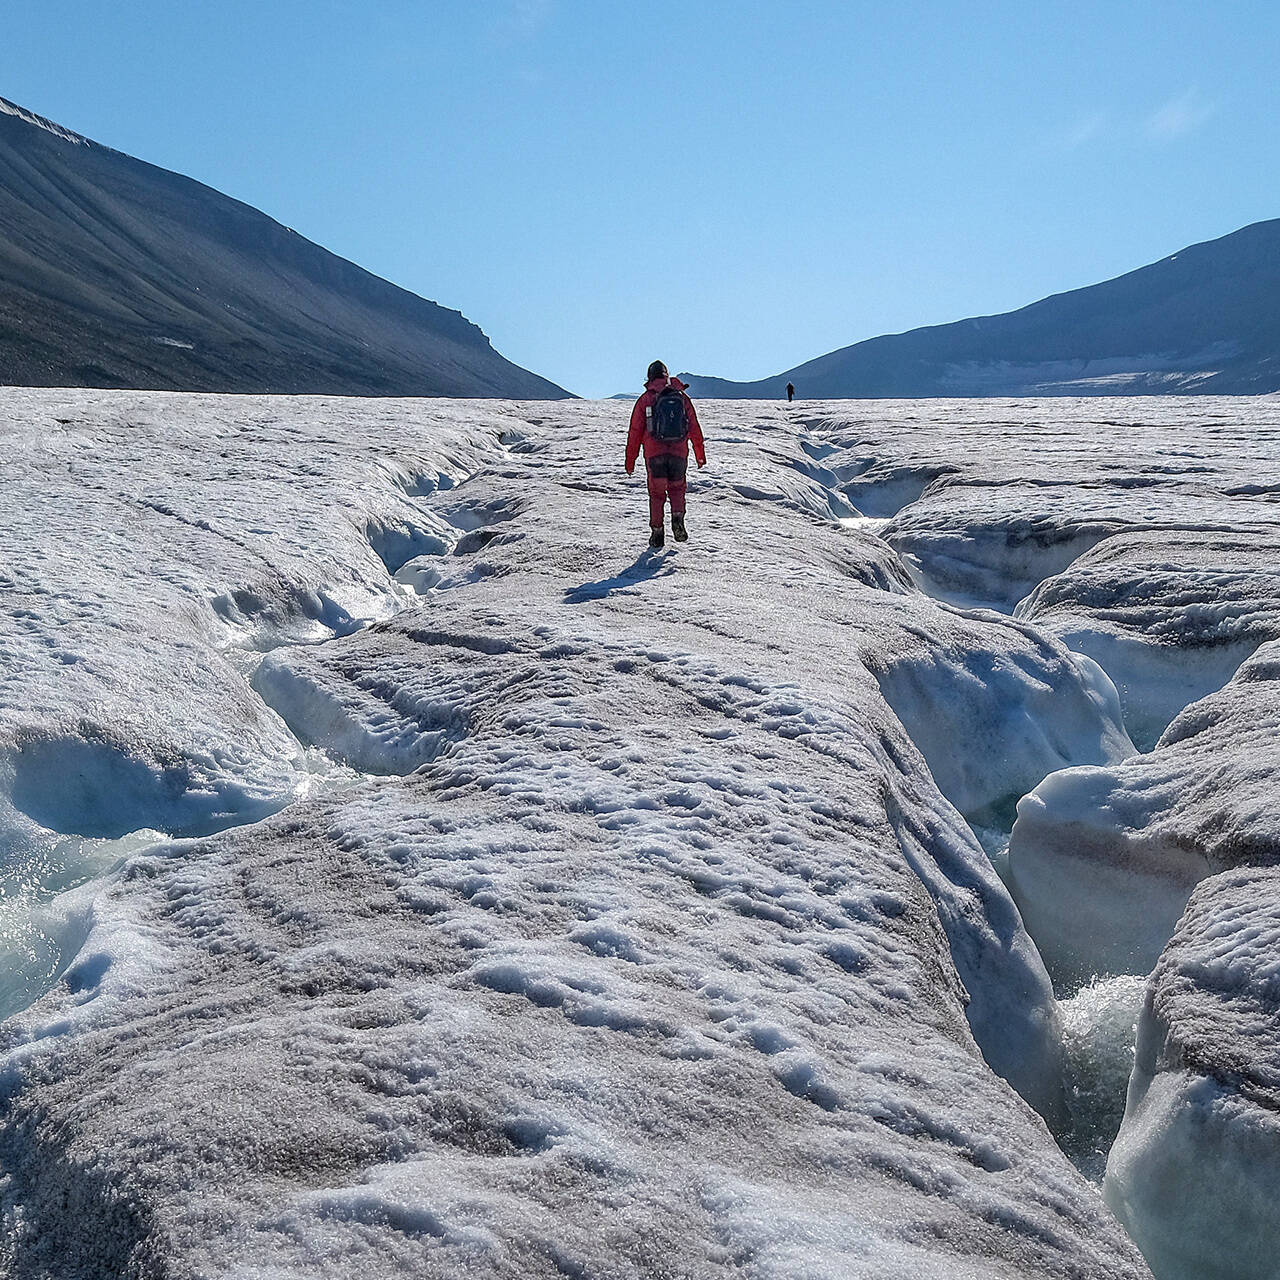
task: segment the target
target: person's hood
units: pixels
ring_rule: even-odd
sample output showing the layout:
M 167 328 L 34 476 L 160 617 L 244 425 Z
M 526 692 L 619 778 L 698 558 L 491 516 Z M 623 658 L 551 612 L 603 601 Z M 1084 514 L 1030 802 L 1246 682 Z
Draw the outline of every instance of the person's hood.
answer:
M 687 390 L 687 385 L 678 378 L 674 377 L 659 377 L 651 379 L 646 383 L 646 390 L 656 393 L 669 386 L 680 391 Z

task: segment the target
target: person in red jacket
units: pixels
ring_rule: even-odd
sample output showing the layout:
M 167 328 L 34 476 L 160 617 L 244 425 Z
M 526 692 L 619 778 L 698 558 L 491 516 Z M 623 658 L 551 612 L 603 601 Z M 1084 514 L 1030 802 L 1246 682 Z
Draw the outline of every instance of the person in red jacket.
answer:
M 694 407 L 686 392 L 686 384 L 670 376 L 664 362 L 655 360 L 648 368 L 645 392 L 639 397 L 632 411 L 626 449 L 625 466 L 627 474 L 632 474 L 642 446 L 647 469 L 651 536 L 648 545 L 658 549 L 664 545 L 664 504 L 670 499 L 672 533 L 677 541 L 686 541 L 688 536 L 685 524 L 688 448 L 691 444 L 700 469 L 706 462 L 704 440 Z M 684 432 L 671 436 L 663 425 L 672 406 L 658 403 L 664 392 L 666 401 L 676 394 L 684 410 Z M 654 422 L 655 408 L 659 415 L 659 423 Z

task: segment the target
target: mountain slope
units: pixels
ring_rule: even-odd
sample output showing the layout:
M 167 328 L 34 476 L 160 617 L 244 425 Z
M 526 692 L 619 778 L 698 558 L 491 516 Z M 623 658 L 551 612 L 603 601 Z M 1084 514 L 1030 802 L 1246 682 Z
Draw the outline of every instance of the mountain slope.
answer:
M 790 380 L 804 398 L 1018 395 L 1247 394 L 1280 390 L 1280 219 L 1254 224 L 1217 240 L 1198 244 L 1113 280 L 1050 297 L 1013 312 L 873 338 L 828 354 L 767 379 L 746 384 L 689 376 L 693 392 L 706 397 L 780 396 Z
M 85 386 L 208 391 L 554 398 L 568 393 L 498 355 L 480 329 L 462 316 L 397 287 L 305 239 L 262 213 L 193 180 L 103 147 L 0 99 L 0 383 L 40 386 Z

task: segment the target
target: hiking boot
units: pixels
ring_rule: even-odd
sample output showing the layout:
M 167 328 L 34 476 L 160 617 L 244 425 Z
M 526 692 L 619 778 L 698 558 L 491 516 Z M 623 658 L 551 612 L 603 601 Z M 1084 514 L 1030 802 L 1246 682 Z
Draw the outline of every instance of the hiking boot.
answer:
M 651 533 L 648 546 L 651 548 L 659 549 L 665 546 L 665 537 L 663 528 L 660 526 L 651 528 Z
M 688 536 L 683 513 L 672 513 L 671 518 L 671 523 L 673 535 L 677 542 L 683 542 L 688 540 Z

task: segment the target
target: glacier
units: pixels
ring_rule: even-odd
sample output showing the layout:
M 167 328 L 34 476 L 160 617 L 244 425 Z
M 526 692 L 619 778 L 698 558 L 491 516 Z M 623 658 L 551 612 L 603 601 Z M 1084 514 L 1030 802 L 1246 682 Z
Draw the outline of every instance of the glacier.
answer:
M 223 396 L 0 389 L 0 885 L 0 1162 L 1 1266 L 16 1275 L 365 1275 L 1148 1276 L 1141 1254 L 1054 1135 L 1092 1176 L 1120 1116 L 1130 1016 L 1195 883 L 1181 880 L 1142 960 L 1112 961 L 1149 875 L 1131 833 L 1163 822 L 1177 848 L 1202 847 L 1245 777 L 1253 788 L 1229 822 L 1266 834 L 1275 723 L 1258 720 L 1274 616 L 1274 493 L 1257 480 L 1275 456 L 1277 414 L 1270 401 L 709 404 L 709 465 L 691 489 L 688 546 L 645 551 L 642 486 L 619 477 L 624 411 L 617 404 Z M 1139 1022 L 1139 1059 L 1106 1193 L 1138 1245 L 1173 1237 L 1126 1170 L 1194 1158 L 1194 1142 L 1162 1146 L 1151 1100 L 1164 1085 L 1145 1045 L 1171 1035 L 1156 970 Z M 1102 920 L 1087 949 L 1053 942 L 1102 897 Z M 1256 844 L 1206 853 L 1206 876 L 1261 861 Z M 1085 815 L 1100 832 L 1089 862 L 1066 835 Z M 1152 802 L 1118 819 L 1099 782 Z M 1244 1141 L 1227 1129 L 1207 1137 L 1225 1165 Z M 1196 790 L 1207 758 L 1220 781 Z
M 1280 858 L 1280 819 L 1275 810 L 1275 780 L 1280 768 L 1280 643 L 1268 642 L 1246 661 L 1227 685 L 1181 711 L 1151 752 L 1108 767 L 1067 769 L 1051 775 L 1021 801 L 1009 848 L 1010 885 L 1035 933 L 1050 968 L 1079 981 L 1097 973 L 1146 973 L 1152 971 L 1195 886 L 1205 877 L 1242 865 L 1264 865 Z M 1059 905 L 1075 884 L 1089 886 L 1067 926 Z
M 1274 1192 L 1280 1173 L 1280 993 L 1275 962 L 1280 941 L 1280 885 L 1276 867 L 1244 867 L 1209 878 L 1197 888 L 1149 984 L 1139 1023 L 1136 1058 L 1123 1122 L 1106 1164 L 1106 1196 L 1131 1230 L 1162 1280 L 1257 1280 L 1274 1275 L 1280 1240 L 1274 1210 Z

